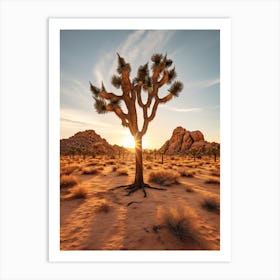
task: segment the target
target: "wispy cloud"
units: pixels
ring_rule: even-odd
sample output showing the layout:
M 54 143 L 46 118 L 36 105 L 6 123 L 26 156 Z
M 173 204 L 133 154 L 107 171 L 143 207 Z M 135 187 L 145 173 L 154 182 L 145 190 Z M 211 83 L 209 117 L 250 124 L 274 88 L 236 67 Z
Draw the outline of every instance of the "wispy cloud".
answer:
M 98 115 L 92 113 L 88 113 L 78 110 L 65 108 L 61 108 L 60 115 L 60 123 L 61 127 L 60 134 L 61 139 L 69 137 L 73 135 L 74 133 L 88 129 L 92 129 L 94 130 L 103 137 L 110 135 L 120 135 L 124 129 L 122 129 L 117 119 L 113 115 L 113 120 L 108 121 L 109 119 L 105 117 L 104 121 L 100 120 Z
M 96 120 L 93 113 L 85 113 L 79 110 L 71 109 L 61 108 L 60 115 L 60 121 L 66 123 L 75 125 L 79 125 L 93 127 L 98 127 L 114 129 L 114 125 L 104 121 L 104 122 Z
M 166 105 L 161 105 L 161 108 L 163 108 L 167 110 L 172 111 L 184 113 L 189 112 L 199 112 L 203 111 L 203 109 L 198 107 L 188 108 L 179 108 Z
M 116 52 L 125 57 L 126 61 L 130 63 L 132 67 L 132 75 L 135 75 L 138 66 L 147 62 L 150 58 L 151 54 L 161 51 L 166 45 L 172 36 L 173 32 L 161 30 L 157 31 L 152 31 L 138 30 L 131 33 L 125 41 L 115 49 L 114 49 L 109 52 L 104 54 L 96 64 L 93 69 L 94 78 L 94 82 L 100 85 L 102 81 L 106 82 L 106 86 L 110 89 L 110 85 L 107 86 L 108 77 L 110 77 L 116 73 L 117 61 Z
M 77 104 L 79 108 L 87 108 L 90 101 L 91 101 L 91 97 L 89 88 L 88 83 L 83 82 L 79 79 L 75 78 L 68 74 L 62 72 L 61 75 L 61 103 L 64 104 L 73 105 L 77 106 Z
M 84 126 L 91 125 L 91 123 L 80 121 L 72 120 L 70 119 L 60 118 L 60 121 L 63 122 L 64 122 L 76 125 L 82 125 Z
M 184 84 L 184 88 L 187 89 L 198 89 L 207 88 L 215 85 L 220 83 L 220 79 L 219 78 L 215 78 L 213 79 L 201 80 L 189 82 L 185 82 Z

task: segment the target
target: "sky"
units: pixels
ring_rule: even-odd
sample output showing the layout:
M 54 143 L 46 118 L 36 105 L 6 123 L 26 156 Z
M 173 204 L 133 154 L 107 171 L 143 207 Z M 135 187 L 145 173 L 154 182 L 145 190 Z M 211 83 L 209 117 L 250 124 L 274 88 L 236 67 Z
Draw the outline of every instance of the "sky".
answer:
M 79 131 L 92 129 L 111 144 L 117 144 L 121 146 L 131 146 L 133 141 L 128 128 L 123 128 L 120 120 L 114 113 L 98 114 L 94 108 L 94 104 L 89 87 L 89 81 L 100 88 L 103 80 L 106 90 L 120 95 L 122 90 L 113 88 L 110 82 L 113 75 L 117 73 L 117 51 L 132 66 L 131 79 L 135 77 L 139 66 L 147 63 L 152 64 L 150 58 L 155 53 L 167 54 L 168 58 L 172 59 L 177 73 L 176 79 L 184 83 L 184 90 L 175 98 L 165 104 L 160 105 L 155 118 L 150 124 L 147 132 L 143 139 L 144 148 L 160 148 L 171 136 L 173 131 L 176 127 L 181 126 L 190 131 L 199 130 L 204 134 L 205 140 L 219 142 L 220 134 L 220 35 L 219 30 L 61 30 L 60 37 L 60 139 L 67 138 Z M 168 87 L 163 86 L 160 90 L 160 96 L 164 96 L 167 92 Z

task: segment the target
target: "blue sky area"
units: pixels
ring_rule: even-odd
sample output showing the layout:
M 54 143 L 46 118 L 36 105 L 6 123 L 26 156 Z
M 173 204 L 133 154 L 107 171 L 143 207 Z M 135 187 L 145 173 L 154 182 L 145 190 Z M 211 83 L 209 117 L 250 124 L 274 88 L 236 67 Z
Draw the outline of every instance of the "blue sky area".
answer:
M 157 53 L 167 54 L 173 61 L 176 68 L 177 79 L 184 83 L 184 88 L 178 97 L 163 105 L 159 106 L 155 119 L 151 122 L 147 133 L 144 137 L 144 145 L 148 148 L 159 148 L 171 135 L 174 128 L 181 126 L 189 130 L 201 130 L 207 140 L 219 142 L 220 108 L 220 34 L 218 30 L 111 30 L 61 30 L 60 38 L 61 93 L 60 97 L 61 107 L 61 123 L 60 138 L 67 138 L 79 131 L 93 129 L 110 143 L 126 146 L 130 135 L 128 129 L 121 126 L 121 121 L 112 113 L 98 115 L 93 106 L 93 101 L 89 88 L 89 81 L 100 87 L 102 80 L 107 90 L 120 94 L 121 92 L 113 87 L 110 83 L 112 75 L 116 74 L 117 62 L 117 52 L 129 62 L 132 68 L 131 77 L 135 77 L 139 65 L 142 65 L 149 61 L 152 54 Z M 166 95 L 168 87 L 162 87 L 160 96 Z

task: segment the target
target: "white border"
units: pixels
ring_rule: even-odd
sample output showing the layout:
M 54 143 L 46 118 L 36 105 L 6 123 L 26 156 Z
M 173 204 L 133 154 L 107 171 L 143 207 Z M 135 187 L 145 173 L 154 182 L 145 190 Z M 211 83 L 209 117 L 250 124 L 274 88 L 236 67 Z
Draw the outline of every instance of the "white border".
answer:
M 68 262 L 72 261 L 85 262 L 89 261 L 96 262 L 138 262 L 142 261 L 149 262 L 200 262 L 204 261 L 219 262 L 229 262 L 231 258 L 231 191 L 230 187 L 231 183 L 231 97 L 231 86 L 230 82 L 231 78 L 231 37 L 230 32 L 231 26 L 231 22 L 229 18 L 217 19 L 153 18 L 99 19 L 56 19 L 49 19 L 49 261 L 61 261 Z M 170 30 L 187 29 L 220 30 L 220 74 L 220 103 L 221 112 L 220 110 L 221 164 L 221 245 L 219 251 L 60 251 L 59 196 L 59 117 L 60 75 L 60 29 L 70 29 L 74 30 L 83 29 L 102 30 L 111 29 L 129 29 L 133 30 L 142 29 L 165 29 Z

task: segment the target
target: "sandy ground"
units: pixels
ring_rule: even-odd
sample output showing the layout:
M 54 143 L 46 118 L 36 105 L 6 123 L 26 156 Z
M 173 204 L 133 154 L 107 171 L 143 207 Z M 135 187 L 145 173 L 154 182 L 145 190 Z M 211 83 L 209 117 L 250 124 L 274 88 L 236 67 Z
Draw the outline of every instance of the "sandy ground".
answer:
M 143 198 L 143 191 L 138 191 L 127 197 L 124 189 L 111 189 L 118 186 L 132 183 L 134 178 L 134 157 L 131 153 L 124 158 L 117 158 L 113 159 L 108 156 L 101 156 L 94 158 L 77 156 L 73 158 L 67 156 L 61 157 L 61 183 L 65 177 L 79 181 L 76 185 L 61 188 L 60 211 L 60 244 L 61 250 L 220 250 L 220 217 L 219 210 L 203 207 L 203 203 L 208 197 L 213 197 L 219 202 L 220 187 L 219 182 L 219 159 L 215 163 L 212 157 L 194 160 L 190 158 L 175 156 L 166 156 L 162 165 L 160 156 L 156 159 L 152 156 L 144 160 L 144 178 L 147 183 L 150 172 L 163 171 L 173 172 L 178 175 L 177 182 L 165 187 L 165 191 L 147 189 L 147 197 Z M 179 226 L 173 229 L 168 222 L 168 217 Z M 78 194 L 82 190 L 86 197 L 74 197 L 75 190 Z M 176 172 L 188 171 L 189 177 L 181 176 Z M 158 184 L 149 182 L 152 187 L 163 187 Z M 85 172 L 97 174 L 82 174 Z M 118 173 L 127 173 L 127 176 Z

